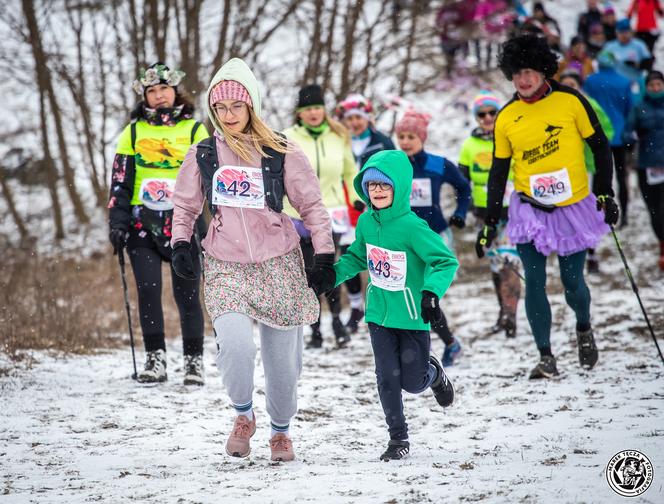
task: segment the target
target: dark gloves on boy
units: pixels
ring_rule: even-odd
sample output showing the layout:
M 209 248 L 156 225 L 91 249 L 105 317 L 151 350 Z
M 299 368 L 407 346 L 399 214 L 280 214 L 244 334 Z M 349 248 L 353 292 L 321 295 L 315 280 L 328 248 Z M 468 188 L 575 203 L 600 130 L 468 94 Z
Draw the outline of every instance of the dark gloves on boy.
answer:
M 606 224 L 613 226 L 618 223 L 619 215 L 619 210 L 618 206 L 612 197 L 607 195 L 601 195 L 597 197 L 597 211 L 604 210 L 604 220 Z
M 363 201 L 359 200 L 355 200 L 353 204 L 353 208 L 357 211 L 360 212 L 364 212 L 365 208 L 366 210 L 366 205 Z
M 439 322 L 442 318 L 443 315 L 439 305 L 439 298 L 432 292 L 424 290 L 422 292 L 421 311 L 421 315 L 424 322 L 427 323 Z
M 314 291 L 318 295 L 322 294 L 331 290 L 334 288 L 336 280 L 336 274 L 334 268 L 335 254 L 316 254 L 314 257 L 314 264 L 308 276 L 309 285 Z
M 497 235 L 497 230 L 495 225 L 485 224 L 478 234 L 475 246 L 476 253 L 479 258 L 482 258 L 485 254 L 485 249 L 490 248 L 493 241 Z
M 191 247 L 189 242 L 183 241 L 179 241 L 173 246 L 172 259 L 171 261 L 173 269 L 178 277 L 190 280 L 195 280 L 198 276 L 194 270 L 193 260 L 191 256 Z
M 454 226 L 462 230 L 465 226 L 465 221 L 461 216 L 457 215 L 454 215 L 450 217 L 449 221 L 448 221 L 451 226 Z

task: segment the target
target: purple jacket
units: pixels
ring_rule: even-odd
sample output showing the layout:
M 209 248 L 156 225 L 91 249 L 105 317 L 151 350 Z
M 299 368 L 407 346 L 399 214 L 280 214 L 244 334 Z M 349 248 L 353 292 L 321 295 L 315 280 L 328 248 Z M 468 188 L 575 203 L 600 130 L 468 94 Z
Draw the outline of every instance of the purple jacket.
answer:
M 266 206 L 261 209 L 251 209 L 222 206 L 216 208 L 216 213 L 209 225 L 208 233 L 202 244 L 207 254 L 219 260 L 243 263 L 257 263 L 286 254 L 299 246 L 299 237 L 289 217 L 283 213 L 276 213 Z M 322 204 L 319 184 L 315 174 L 302 150 L 292 143 L 288 143 L 294 151 L 286 153 L 284 168 L 284 181 L 288 200 L 298 212 L 312 235 L 313 245 L 316 253 L 334 253 L 331 224 L 328 212 Z M 179 241 L 190 241 L 195 221 L 202 211 L 205 200 L 200 172 L 196 160 L 196 145 L 189 149 L 178 174 L 174 194 L 174 210 L 171 241 L 173 245 Z M 236 166 L 260 167 L 259 153 L 255 150 L 253 162 L 247 163 L 234 153 L 219 133 L 215 132 L 219 166 L 229 165 Z

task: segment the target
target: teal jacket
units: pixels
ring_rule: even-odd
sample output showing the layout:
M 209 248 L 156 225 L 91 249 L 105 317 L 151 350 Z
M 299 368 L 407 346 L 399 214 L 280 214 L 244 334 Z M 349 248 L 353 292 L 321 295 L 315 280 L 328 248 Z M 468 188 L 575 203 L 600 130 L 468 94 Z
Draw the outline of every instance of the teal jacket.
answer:
M 439 235 L 432 231 L 426 222 L 411 211 L 410 201 L 413 173 L 411 163 L 403 151 L 381 151 L 370 157 L 354 180 L 355 190 L 367 204 L 368 210 L 360 216 L 356 230 L 356 240 L 335 265 L 337 285 L 369 268 L 370 279 L 366 295 L 365 320 L 389 328 L 416 330 L 430 330 L 429 324 L 423 322 L 421 315 L 421 293 L 425 290 L 435 293 L 439 298 L 443 296 L 453 281 L 459 263 Z M 371 167 L 379 169 L 394 182 L 394 201 L 390 207 L 380 210 L 374 209 L 362 188 L 362 179 L 365 171 Z M 389 282 L 401 278 L 388 288 L 380 287 L 375 283 Z M 389 257 L 375 246 L 396 253 Z M 405 253 L 405 282 L 402 260 Z

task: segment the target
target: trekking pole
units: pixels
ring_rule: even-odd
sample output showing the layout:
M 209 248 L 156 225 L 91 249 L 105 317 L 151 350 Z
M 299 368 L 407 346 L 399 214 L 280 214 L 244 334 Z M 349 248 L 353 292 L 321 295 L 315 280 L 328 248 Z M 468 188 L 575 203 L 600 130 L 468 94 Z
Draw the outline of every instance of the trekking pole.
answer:
M 639 294 L 638 289 L 630 269 L 613 225 L 610 225 L 611 231 L 626 272 L 628 278 L 631 284 L 632 289 L 636 296 L 650 333 L 652 337 L 662 362 L 664 363 L 664 357 L 657 341 L 654 331 L 647 315 L 646 311 Z
M 497 256 L 501 258 L 504 266 L 510 269 L 525 283 L 526 279 L 520 272 L 518 268 L 513 264 L 505 257 L 500 255 L 497 248 L 494 247 L 488 251 L 493 253 Z
M 120 269 L 123 288 L 125 307 L 127 316 L 132 356 L 133 368 L 134 372 L 131 377 L 133 380 L 137 380 L 137 371 L 135 355 L 135 349 L 129 301 L 128 294 L 128 290 L 125 273 L 125 267 L 124 248 L 120 248 L 118 252 L 118 258 Z

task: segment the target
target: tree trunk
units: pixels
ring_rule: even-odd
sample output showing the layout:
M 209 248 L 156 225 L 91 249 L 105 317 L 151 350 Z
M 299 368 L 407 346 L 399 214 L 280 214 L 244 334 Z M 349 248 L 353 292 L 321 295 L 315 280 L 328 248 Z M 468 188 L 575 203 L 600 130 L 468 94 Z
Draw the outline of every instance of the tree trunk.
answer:
M 12 192 L 6 180 L 5 170 L 4 166 L 0 165 L 0 186 L 5 197 L 9 211 L 11 214 L 16 224 L 22 241 L 24 241 L 28 236 L 27 230 L 21 217 L 16 208 Z
M 347 94 L 350 89 L 350 76 L 355 45 L 355 33 L 358 19 L 363 7 L 363 0 L 355 0 L 355 4 L 353 8 L 353 0 L 349 0 L 348 9 L 351 14 L 349 19 L 347 19 L 345 29 L 345 36 L 344 55 L 342 65 L 340 87 L 337 94 L 337 99 L 342 98 Z
M 326 62 L 323 72 L 323 80 L 322 87 L 324 90 L 330 88 L 331 78 L 331 70 L 334 59 L 334 40 L 336 20 L 338 9 L 338 0 L 334 0 L 332 11 L 330 15 L 330 19 L 328 29 L 327 38 L 325 46 Z
M 75 216 L 80 223 L 88 223 L 89 219 L 86 213 L 76 187 L 74 172 L 70 164 L 62 122 L 61 112 L 57 103 L 51 80 L 50 74 L 47 70 L 47 61 L 43 49 L 33 3 L 29 0 L 22 0 L 23 9 L 30 35 L 30 41 L 35 62 L 40 94 L 46 93 L 48 97 L 51 111 L 54 120 L 63 169 L 63 177 L 65 181 L 67 190 L 74 208 Z
M 61 210 L 57 188 L 58 175 L 56 169 L 50 150 L 48 134 L 48 125 L 46 115 L 44 93 L 40 91 L 39 95 L 40 99 L 40 117 L 41 123 L 42 141 L 44 152 L 44 162 L 46 170 L 47 179 L 47 183 L 52 202 L 55 232 L 56 239 L 60 239 L 64 238 L 64 234 Z

